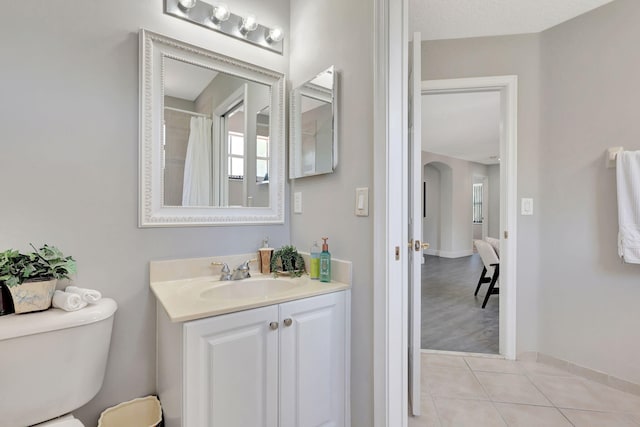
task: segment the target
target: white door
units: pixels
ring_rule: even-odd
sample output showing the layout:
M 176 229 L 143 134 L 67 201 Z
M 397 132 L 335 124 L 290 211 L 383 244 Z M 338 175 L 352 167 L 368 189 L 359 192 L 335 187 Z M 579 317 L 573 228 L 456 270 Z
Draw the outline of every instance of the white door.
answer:
M 345 427 L 345 402 L 348 397 L 345 392 L 346 370 L 345 292 L 339 292 L 280 304 L 280 371 L 281 375 L 280 396 L 280 427 Z
M 188 427 L 278 427 L 278 306 L 270 306 L 186 323 L 184 329 L 185 380 L 183 426 Z
M 421 145 L 422 140 L 421 131 L 421 34 L 417 32 L 413 36 L 413 45 L 411 58 L 409 82 L 409 155 L 408 169 L 409 195 L 409 217 L 408 221 L 409 227 L 408 233 L 411 246 L 408 251 L 409 265 L 409 398 L 411 405 L 411 413 L 415 416 L 420 415 L 420 400 L 421 393 L 420 386 L 421 314 L 421 266 L 423 261 L 422 230 L 422 199 L 421 190 L 422 186 Z

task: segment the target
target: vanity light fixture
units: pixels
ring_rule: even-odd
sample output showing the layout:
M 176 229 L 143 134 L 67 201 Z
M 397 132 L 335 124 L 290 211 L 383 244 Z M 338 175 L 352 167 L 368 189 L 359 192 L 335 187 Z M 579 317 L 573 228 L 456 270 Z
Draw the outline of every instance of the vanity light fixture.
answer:
M 228 20 L 231 15 L 231 13 L 227 5 L 222 3 L 213 6 L 213 11 L 211 17 L 211 21 L 217 25 Z
M 245 36 L 250 32 L 251 32 L 257 29 L 258 25 L 256 18 L 254 15 L 249 15 L 241 20 L 243 21 L 239 27 L 239 29 L 240 33 Z
M 252 44 L 259 47 L 281 54 L 283 53 L 284 39 L 284 32 L 281 27 L 263 25 L 258 23 L 254 15 L 249 15 L 245 17 L 232 13 L 228 6 L 224 4 L 224 0 L 206 0 L 164 0 L 164 13 L 226 35 Z
M 271 29 L 268 29 L 267 33 L 265 37 L 266 41 L 271 44 L 272 43 L 280 42 L 283 39 L 284 35 L 283 30 L 279 27 L 275 27 Z

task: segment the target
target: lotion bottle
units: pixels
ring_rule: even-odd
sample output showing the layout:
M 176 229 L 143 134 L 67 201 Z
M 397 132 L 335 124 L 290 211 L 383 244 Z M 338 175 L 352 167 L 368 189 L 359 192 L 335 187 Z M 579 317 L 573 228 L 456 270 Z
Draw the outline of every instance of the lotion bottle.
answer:
M 270 267 L 271 259 L 274 249 L 269 247 L 268 238 L 267 236 L 263 241 L 263 247 L 259 249 L 258 255 L 260 271 L 263 274 L 270 274 L 271 272 Z
M 320 282 L 331 282 L 331 255 L 328 250 L 328 246 L 327 242 L 328 238 L 324 237 L 326 238 L 322 238 L 323 242 L 322 248 L 322 252 L 320 254 Z
M 310 278 L 317 281 L 320 277 L 320 248 L 317 243 L 317 241 L 314 241 L 310 251 Z

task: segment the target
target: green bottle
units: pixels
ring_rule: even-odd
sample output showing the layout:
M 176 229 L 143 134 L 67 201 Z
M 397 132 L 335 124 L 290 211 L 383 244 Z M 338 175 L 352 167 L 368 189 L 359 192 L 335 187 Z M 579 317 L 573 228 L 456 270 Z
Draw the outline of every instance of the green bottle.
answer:
M 312 247 L 310 251 L 310 278 L 314 280 L 318 280 L 320 275 L 320 248 L 315 240 Z
M 327 242 L 328 238 L 322 238 L 323 242 L 322 248 L 322 252 L 320 254 L 320 282 L 331 282 L 331 255 L 328 250 L 328 246 Z

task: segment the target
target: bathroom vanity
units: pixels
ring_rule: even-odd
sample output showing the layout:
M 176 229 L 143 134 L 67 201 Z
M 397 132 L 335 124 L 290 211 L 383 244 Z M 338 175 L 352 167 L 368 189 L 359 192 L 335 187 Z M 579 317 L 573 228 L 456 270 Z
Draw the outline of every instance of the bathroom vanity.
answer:
M 163 406 L 166 426 L 203 427 L 263 426 L 268 427 L 325 426 L 349 426 L 350 294 L 351 263 L 334 260 L 334 270 L 341 281 L 321 283 L 306 276 L 299 278 L 276 278 L 254 274 L 250 279 L 222 282 L 212 273 L 211 258 L 152 262 L 150 267 L 151 287 L 158 299 L 157 318 L 157 390 Z M 229 265 L 236 265 L 236 261 L 230 260 Z

